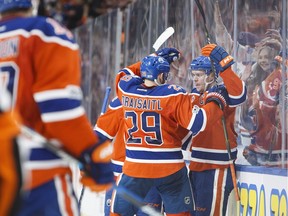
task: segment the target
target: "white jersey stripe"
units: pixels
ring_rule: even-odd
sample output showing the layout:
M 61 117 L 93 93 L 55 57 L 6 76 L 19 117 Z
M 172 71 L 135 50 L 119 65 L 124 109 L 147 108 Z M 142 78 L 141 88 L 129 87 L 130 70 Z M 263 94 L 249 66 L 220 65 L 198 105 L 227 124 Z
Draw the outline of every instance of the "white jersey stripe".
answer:
M 41 115 L 42 120 L 46 123 L 51 122 L 63 121 L 68 120 L 74 119 L 79 117 L 85 114 L 85 111 L 83 107 L 77 107 L 77 108 L 69 110 L 62 111 L 56 112 L 45 113 Z

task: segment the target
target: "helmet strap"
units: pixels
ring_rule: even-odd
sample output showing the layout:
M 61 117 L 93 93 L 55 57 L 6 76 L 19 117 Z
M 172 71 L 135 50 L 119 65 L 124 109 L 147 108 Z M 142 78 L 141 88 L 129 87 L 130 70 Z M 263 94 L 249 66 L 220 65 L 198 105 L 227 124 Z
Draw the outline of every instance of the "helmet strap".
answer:
M 164 78 L 164 73 L 162 73 L 158 75 L 157 79 L 154 79 L 154 82 L 159 86 L 166 84 L 166 80 Z M 164 83 L 160 83 L 161 79 L 163 82 Z
M 216 82 L 215 77 L 213 77 L 215 78 L 210 80 L 212 81 L 208 81 L 208 76 L 210 76 L 205 74 L 205 87 L 204 92 L 208 90 L 212 85 L 213 87 L 213 83 L 215 83 Z

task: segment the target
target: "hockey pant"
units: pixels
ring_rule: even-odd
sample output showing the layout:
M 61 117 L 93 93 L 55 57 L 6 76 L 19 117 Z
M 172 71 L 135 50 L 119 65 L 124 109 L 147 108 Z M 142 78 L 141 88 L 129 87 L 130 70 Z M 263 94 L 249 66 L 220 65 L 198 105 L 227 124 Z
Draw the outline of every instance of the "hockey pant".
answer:
M 186 213 L 193 211 L 194 203 L 191 188 L 187 172 L 187 168 L 183 167 L 182 169 L 175 173 L 166 177 L 153 179 L 151 178 L 134 178 L 123 174 L 119 176 L 118 183 L 119 186 L 125 188 L 130 192 L 138 196 L 143 199 L 151 189 L 151 188 L 155 187 L 158 192 L 162 198 L 163 203 L 165 210 L 166 215 L 175 215 L 179 216 L 190 215 Z M 132 204 L 125 200 L 121 195 L 114 191 L 113 191 L 111 207 L 111 216 L 118 215 L 132 216 L 137 213 L 138 209 Z
M 152 187 L 146 196 L 144 200 L 144 203 L 154 208 L 159 212 L 161 212 L 162 204 L 162 200 L 160 195 L 155 187 Z M 113 188 L 109 190 L 108 190 L 105 195 L 105 208 L 104 210 L 105 216 L 110 216 L 111 199 L 113 190 Z M 148 215 L 140 210 L 139 209 L 135 216 L 148 216 Z
M 189 175 L 195 201 L 195 211 L 191 214 L 194 216 L 224 216 L 226 212 L 226 209 L 229 195 L 233 189 L 233 185 L 230 168 L 222 168 L 220 169 L 214 169 L 197 172 L 195 171 L 190 171 Z
M 72 186 L 71 175 L 63 175 L 61 176 L 57 176 L 52 180 L 29 191 L 24 195 L 21 203 L 21 207 L 17 215 L 18 216 L 40 216 L 38 215 L 45 216 L 80 216 L 77 199 L 73 190 Z

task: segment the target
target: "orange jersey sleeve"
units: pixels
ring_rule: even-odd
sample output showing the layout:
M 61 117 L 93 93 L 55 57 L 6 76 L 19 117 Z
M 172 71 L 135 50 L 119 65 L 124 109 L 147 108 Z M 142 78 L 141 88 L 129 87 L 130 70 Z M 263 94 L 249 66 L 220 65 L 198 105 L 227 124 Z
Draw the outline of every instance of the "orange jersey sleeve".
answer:
M 15 141 L 16 137 L 20 132 L 20 130 L 16 124 L 12 116 L 11 112 L 4 113 L 0 113 L 0 141 L 1 145 L 0 166 L 0 190 L 3 195 L 0 199 L 0 215 L 6 216 L 7 215 L 11 215 L 13 209 L 15 210 L 17 198 L 20 192 L 20 188 L 22 184 L 22 180 L 20 168 L 20 161 Z
M 122 168 L 126 155 L 124 134 L 125 130 L 125 124 L 123 120 L 124 114 L 122 105 L 116 96 L 110 103 L 108 109 L 104 114 L 99 117 L 94 128 L 95 131 L 102 136 L 109 139 L 113 139 L 113 151 L 111 160 L 112 160 L 114 175 L 117 176 L 121 173 L 122 173 Z

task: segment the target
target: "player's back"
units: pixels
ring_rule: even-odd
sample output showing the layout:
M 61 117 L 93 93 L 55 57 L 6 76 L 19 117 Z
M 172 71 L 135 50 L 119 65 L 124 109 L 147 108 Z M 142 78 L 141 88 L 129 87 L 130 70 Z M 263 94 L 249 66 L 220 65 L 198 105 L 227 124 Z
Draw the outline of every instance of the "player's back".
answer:
M 39 109 L 36 104 L 33 95 L 37 92 L 46 89 L 56 88 L 52 77 L 59 73 L 55 72 L 56 65 L 51 66 L 50 64 L 63 61 L 60 56 L 55 56 L 53 52 L 57 49 L 57 55 L 62 54 L 58 51 L 64 46 L 70 46 L 73 51 L 78 46 L 66 36 L 67 31 L 53 20 L 48 18 L 40 17 L 31 17 L 27 18 L 23 17 L 15 17 L 17 18 L 7 19 L 0 21 L 0 64 L 1 72 L 0 74 L 13 97 L 14 107 L 18 109 L 23 119 L 24 123 L 29 126 L 40 130 L 42 129 Z M 53 30 L 57 28 L 59 31 L 66 31 L 61 34 Z M 57 88 L 65 85 L 64 81 L 63 84 L 58 84 Z M 60 60 L 55 61 L 56 57 Z M 67 67 L 67 76 L 69 70 Z M 58 70 L 61 70 L 60 65 Z M 47 25 L 49 23 L 52 25 Z
M 96 138 L 90 127 L 89 123 L 84 115 L 84 109 L 81 104 L 82 94 L 80 87 L 80 58 L 78 50 L 78 46 L 73 39 L 71 32 L 61 26 L 51 18 L 37 17 L 9 17 L 0 21 L 0 76 L 13 98 L 13 107 L 18 110 L 25 125 L 32 128 L 48 138 L 58 139 L 64 146 L 69 144 L 68 148 L 71 153 L 77 156 L 85 146 L 90 145 L 96 142 Z M 37 145 L 31 147 L 32 149 L 30 159 L 27 165 L 32 170 L 32 187 L 36 186 L 51 179 L 56 173 L 61 174 L 70 172 L 68 162 L 66 162 L 42 147 Z
M 143 86 L 143 80 L 139 77 L 126 75 L 122 77 L 118 85 L 118 97 L 123 99 L 121 102 L 123 106 L 124 112 L 126 148 L 126 158 L 123 169 L 125 174 L 137 177 L 143 177 L 156 178 L 166 176 L 176 172 L 185 166 L 181 149 L 182 141 L 178 133 L 180 125 L 197 133 L 202 129 L 204 116 L 198 115 L 202 121 L 197 122 L 192 118 L 193 110 L 190 97 L 186 91 L 179 86 L 173 85 L 163 85 L 150 88 Z M 198 110 L 199 114 L 202 111 Z

